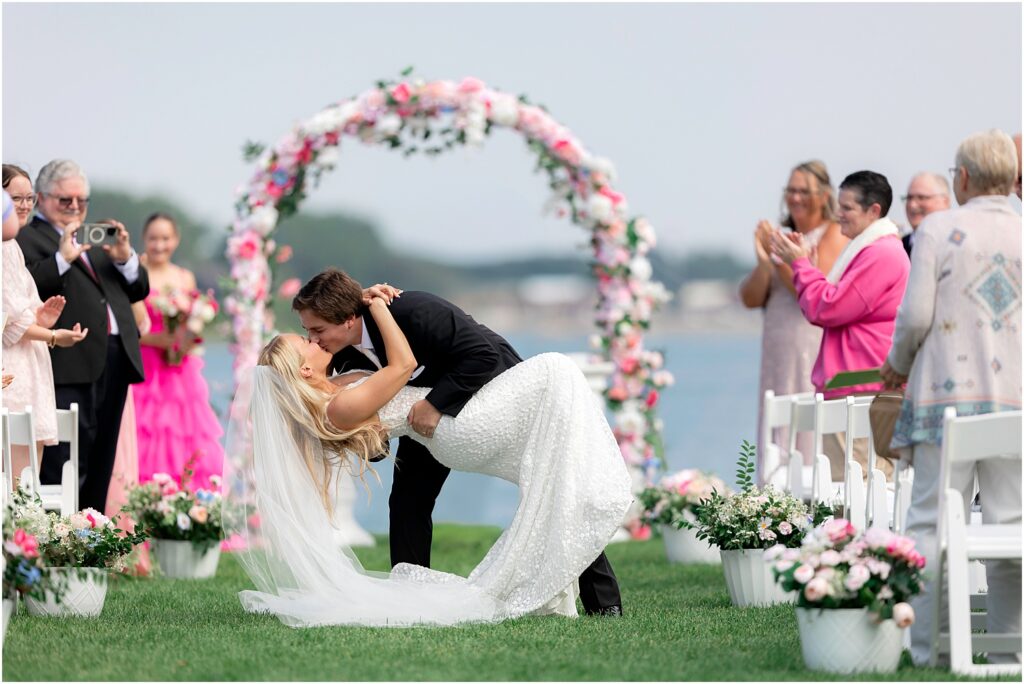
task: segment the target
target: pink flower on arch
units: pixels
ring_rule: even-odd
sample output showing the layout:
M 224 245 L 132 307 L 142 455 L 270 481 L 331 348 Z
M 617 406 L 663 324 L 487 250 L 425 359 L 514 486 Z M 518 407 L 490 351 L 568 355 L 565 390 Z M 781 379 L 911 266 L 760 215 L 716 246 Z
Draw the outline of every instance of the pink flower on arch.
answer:
M 411 96 L 411 92 L 409 86 L 404 82 L 394 87 L 391 91 L 390 94 L 393 99 L 400 104 L 404 104 L 408 102 Z
M 483 81 L 474 77 L 465 77 L 460 83 L 457 89 L 460 94 L 470 94 L 478 92 L 484 89 L 485 85 Z

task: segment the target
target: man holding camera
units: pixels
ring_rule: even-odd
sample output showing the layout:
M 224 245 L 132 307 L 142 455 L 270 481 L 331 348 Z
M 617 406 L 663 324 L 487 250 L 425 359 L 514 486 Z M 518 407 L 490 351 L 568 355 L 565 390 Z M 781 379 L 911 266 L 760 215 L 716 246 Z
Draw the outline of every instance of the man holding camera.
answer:
M 120 425 L 128 385 L 144 380 L 137 328 L 130 304 L 144 299 L 149 293 L 148 275 L 131 246 L 127 230 L 121 223 L 83 224 L 89 207 L 89 183 L 82 169 L 72 160 L 52 160 L 41 169 L 36 180 L 37 213 L 17 238 L 42 299 L 61 294 L 68 300 L 56 327 L 68 321 L 78 322 L 91 333 L 79 344 L 69 348 L 51 348 L 57 407 L 66 409 L 73 403 L 79 404 L 79 508 L 92 507 L 103 512 L 115 456 Z M 41 469 L 41 483 L 60 483 L 63 463 L 70 457 L 67 443 L 45 448 Z

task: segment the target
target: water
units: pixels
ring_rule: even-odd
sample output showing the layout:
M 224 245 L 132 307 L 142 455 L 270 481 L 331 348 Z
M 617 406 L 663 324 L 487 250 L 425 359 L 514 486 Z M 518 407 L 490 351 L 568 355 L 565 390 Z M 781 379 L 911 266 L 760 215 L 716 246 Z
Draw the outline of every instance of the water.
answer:
M 667 466 L 670 471 L 693 467 L 715 472 L 728 482 L 733 482 L 736 458 L 741 439 L 756 440 L 757 400 L 760 337 L 755 334 L 730 335 L 687 334 L 671 337 L 650 336 L 647 341 L 647 348 L 664 350 L 667 368 L 675 375 L 676 384 L 661 395 L 660 414 L 665 423 L 664 436 Z M 434 521 L 508 526 L 518 501 L 516 488 L 507 482 L 474 474 L 452 472 L 438 498 Z M 363 492 L 356 507 L 357 521 L 372 532 L 387 532 L 389 496 L 393 463 L 390 459 L 376 466 L 382 484 L 369 481 L 372 494 L 368 500 Z M 219 416 L 226 417 L 232 389 L 231 368 L 232 359 L 226 344 L 209 344 L 206 350 L 204 374 L 210 386 L 211 400 Z M 549 337 L 523 334 L 506 337 L 525 359 L 546 351 L 571 352 L 585 349 L 584 336 Z

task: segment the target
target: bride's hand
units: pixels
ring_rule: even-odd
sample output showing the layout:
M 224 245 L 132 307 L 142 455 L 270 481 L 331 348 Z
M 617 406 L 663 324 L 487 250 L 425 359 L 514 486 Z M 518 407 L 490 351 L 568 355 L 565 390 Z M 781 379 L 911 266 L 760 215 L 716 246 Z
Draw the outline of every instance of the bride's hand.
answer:
M 394 298 L 400 297 L 402 290 L 393 286 L 384 283 L 372 286 L 363 290 L 363 303 L 369 307 L 375 297 L 384 299 L 387 304 L 390 304 Z

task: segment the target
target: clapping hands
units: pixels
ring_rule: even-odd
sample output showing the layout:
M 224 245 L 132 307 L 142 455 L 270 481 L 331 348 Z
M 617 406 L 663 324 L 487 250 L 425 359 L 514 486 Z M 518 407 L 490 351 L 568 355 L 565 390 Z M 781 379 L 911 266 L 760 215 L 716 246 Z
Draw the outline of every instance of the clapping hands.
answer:
M 804 240 L 802 235 L 795 231 L 783 234 L 780 230 L 772 230 L 770 237 L 771 253 L 788 265 L 790 265 L 799 258 L 809 257 L 811 253 L 811 248 Z
M 36 324 L 42 327 L 49 329 L 55 325 L 61 314 L 66 304 L 66 299 L 60 295 L 49 297 L 36 311 Z

